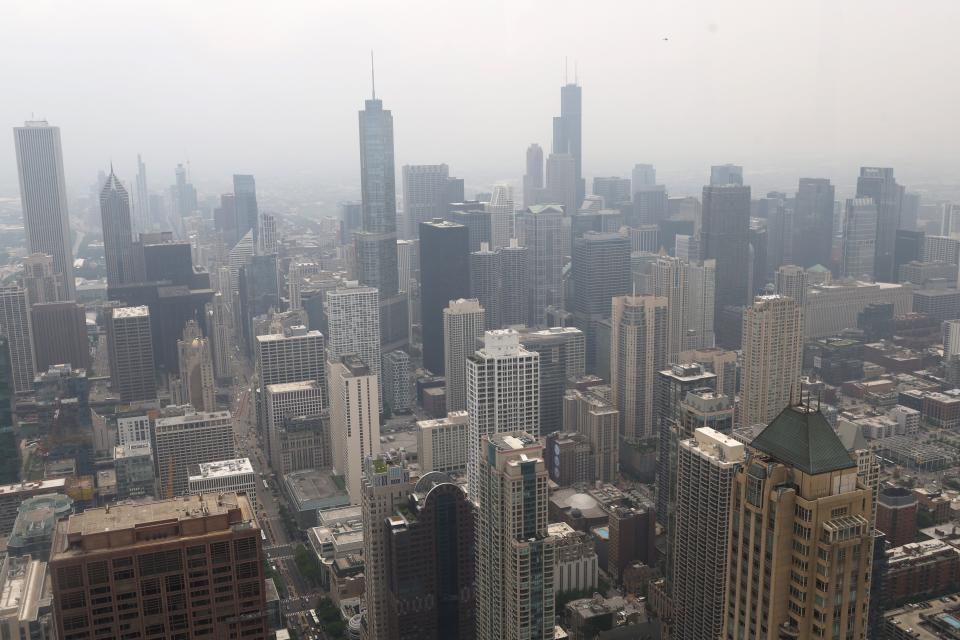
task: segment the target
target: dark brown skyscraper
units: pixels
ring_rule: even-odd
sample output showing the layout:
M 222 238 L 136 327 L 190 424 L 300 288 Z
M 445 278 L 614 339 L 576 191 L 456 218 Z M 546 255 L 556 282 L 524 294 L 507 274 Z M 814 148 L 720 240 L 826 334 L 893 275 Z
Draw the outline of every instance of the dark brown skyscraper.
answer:
M 34 348 L 38 371 L 45 371 L 49 366 L 57 364 L 69 364 L 76 368 L 88 369 L 90 364 L 89 342 L 86 329 L 85 306 L 72 302 L 54 302 L 42 304 L 34 304 L 31 308 L 31 313 L 35 344 Z

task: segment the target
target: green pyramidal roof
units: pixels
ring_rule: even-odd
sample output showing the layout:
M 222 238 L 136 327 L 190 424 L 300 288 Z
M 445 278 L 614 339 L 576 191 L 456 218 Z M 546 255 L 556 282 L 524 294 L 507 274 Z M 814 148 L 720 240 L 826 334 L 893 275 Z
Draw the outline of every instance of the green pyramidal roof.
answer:
M 849 468 L 856 466 L 843 444 L 823 415 L 817 410 L 809 409 L 805 406 L 788 406 L 751 442 L 751 447 L 768 454 L 780 461 L 796 468 L 810 475 L 814 475 Z

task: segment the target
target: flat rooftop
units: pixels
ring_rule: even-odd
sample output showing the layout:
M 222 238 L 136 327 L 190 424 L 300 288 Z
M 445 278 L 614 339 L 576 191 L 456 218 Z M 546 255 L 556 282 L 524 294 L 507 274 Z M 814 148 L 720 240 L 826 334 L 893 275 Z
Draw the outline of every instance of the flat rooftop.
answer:
M 266 388 L 270 393 L 282 393 L 300 391 L 312 390 L 314 389 L 322 391 L 322 386 L 315 380 L 304 380 L 293 382 L 267 385 Z
M 284 483 L 289 493 L 296 503 L 298 510 L 315 509 L 320 509 L 344 506 L 349 505 L 349 497 L 346 491 L 340 488 L 332 477 L 329 470 L 315 469 L 290 473 L 284 476 Z
M 149 310 L 147 306 L 138 306 L 136 307 L 122 307 L 113 309 L 112 316 L 115 319 L 142 317 L 149 317 Z
M 163 426 L 220 420 L 225 419 L 230 419 L 231 415 L 230 411 L 217 411 L 215 412 L 200 412 L 188 413 L 184 415 L 157 418 L 155 424 L 158 426 Z
M 239 474 L 253 474 L 254 470 L 248 457 L 228 460 L 208 462 L 195 465 L 197 473 L 191 473 L 190 480 L 206 478 L 227 477 Z
M 66 479 L 64 477 L 33 482 L 26 482 L 7 485 L 0 485 L 0 497 L 10 494 L 35 493 L 48 491 L 50 492 L 61 491 L 65 492 Z
M 501 450 L 517 450 L 539 445 L 538 440 L 529 433 L 520 431 L 504 432 L 490 435 L 490 441 L 496 445 Z

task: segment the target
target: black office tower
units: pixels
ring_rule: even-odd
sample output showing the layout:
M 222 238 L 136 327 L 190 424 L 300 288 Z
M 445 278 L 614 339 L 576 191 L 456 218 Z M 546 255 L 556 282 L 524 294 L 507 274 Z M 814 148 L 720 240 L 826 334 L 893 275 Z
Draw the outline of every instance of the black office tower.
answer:
M 444 349 L 443 310 L 451 300 L 468 297 L 470 292 L 469 253 L 469 232 L 466 226 L 439 219 L 421 223 L 419 228 L 421 279 L 421 315 L 423 364 L 425 368 L 436 374 L 444 373 Z
M 748 303 L 749 232 L 751 187 L 732 184 L 704 186 L 703 193 L 701 236 L 704 259 L 716 259 L 716 303 L 718 307 L 726 305 L 742 306 Z
M 574 294 L 569 310 L 573 312 L 575 325 L 584 332 L 586 345 L 586 372 L 596 373 L 596 322 L 610 317 L 613 297 L 630 294 L 631 288 L 630 258 L 631 248 L 629 238 L 613 233 L 600 233 L 589 231 L 575 241 L 573 250 L 572 271 Z

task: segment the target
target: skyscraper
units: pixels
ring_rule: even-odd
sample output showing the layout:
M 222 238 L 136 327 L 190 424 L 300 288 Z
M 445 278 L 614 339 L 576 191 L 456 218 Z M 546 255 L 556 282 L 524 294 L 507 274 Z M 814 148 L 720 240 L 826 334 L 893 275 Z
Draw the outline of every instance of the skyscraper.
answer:
M 857 466 L 821 412 L 801 405 L 784 408 L 747 448 L 746 457 L 733 478 L 726 578 L 723 639 L 761 640 L 776 637 L 799 638 L 837 637 L 865 640 L 872 568 L 873 538 L 873 491 L 859 482 Z
M 715 260 L 707 260 L 702 263 L 690 263 L 680 259 L 660 255 L 654 266 L 654 294 L 667 299 L 669 311 L 668 346 L 668 356 L 672 362 L 680 352 L 688 349 L 712 347 L 714 343 Z
M 215 377 L 223 379 L 233 376 L 232 359 L 236 349 L 233 327 L 233 315 L 225 296 L 221 293 L 215 293 L 211 302 L 206 305 L 207 332 L 212 344 Z
M 75 297 L 75 286 L 73 274 L 73 260 L 59 127 L 50 126 L 46 121 L 27 121 L 23 127 L 15 127 L 14 132 L 21 199 L 28 252 L 52 255 L 55 272 L 59 278 L 61 299 L 72 301 Z
M 181 217 L 192 215 L 197 207 L 197 194 L 195 188 L 188 180 L 187 170 L 182 164 L 178 164 L 175 170 L 175 184 L 172 188 L 172 195 L 177 214 Z
M 571 269 L 574 289 L 574 294 L 571 307 L 576 325 L 583 331 L 586 339 L 586 370 L 591 373 L 596 373 L 596 323 L 610 317 L 612 298 L 628 294 L 631 288 L 630 257 L 630 239 L 617 233 L 600 233 L 589 231 L 574 241 Z
M 209 340 L 203 336 L 199 324 L 191 319 L 185 325 L 182 338 L 177 343 L 178 351 L 180 383 L 184 400 L 199 411 L 216 411 L 215 395 L 216 391 L 213 364 Z
M 112 389 L 119 394 L 121 402 L 125 403 L 156 400 L 157 394 L 155 362 L 153 349 L 150 312 L 146 306 L 115 308 L 111 310 L 107 325 L 107 331 Z M 214 459 L 225 459 L 233 456 L 222 456 Z
M 785 265 L 776 270 L 775 276 L 775 281 L 776 293 L 779 295 L 789 297 L 797 303 L 802 313 L 806 300 L 807 278 L 807 272 L 801 267 L 794 265 Z
M 487 243 L 483 243 L 479 251 L 470 253 L 470 296 L 478 301 L 485 311 L 484 316 L 484 330 L 492 330 L 501 328 L 499 296 L 501 288 L 500 251 L 492 251 Z
M 533 143 L 527 148 L 526 155 L 526 169 L 523 178 L 523 207 L 529 207 L 536 204 L 541 204 L 544 196 L 543 192 L 545 184 L 544 181 L 544 160 L 543 151 L 539 144 Z
M 433 472 L 421 477 L 393 514 L 389 516 L 382 543 L 386 559 L 387 609 L 391 633 L 387 637 L 403 640 L 471 640 L 475 639 L 475 523 L 474 508 L 463 489 L 442 472 Z
M 876 270 L 878 211 L 875 201 L 868 197 L 863 198 L 847 199 L 844 221 L 842 267 L 843 274 L 849 277 L 870 281 L 874 281 Z
M 582 89 L 577 83 L 568 83 L 561 87 L 561 115 L 553 118 L 553 139 L 552 154 L 569 154 L 574 160 L 574 174 L 575 200 L 577 207 L 583 201 L 585 194 L 585 185 L 582 172 Z M 573 211 L 567 211 L 572 215 Z
M 394 413 L 412 410 L 416 400 L 413 385 L 413 366 L 409 355 L 401 350 L 395 350 L 383 355 L 383 379 L 385 387 L 383 391 L 384 399 Z
M 551 640 L 554 635 L 554 570 L 556 539 L 548 535 L 548 473 L 543 458 L 542 447 L 536 437 L 523 431 L 487 434 L 482 440 L 481 461 L 476 483 L 469 486 L 477 505 L 476 538 L 477 638 L 488 640 Z
M 322 388 L 326 388 L 324 345 L 324 336 L 317 330 L 308 330 L 303 326 L 294 326 L 280 333 L 257 336 L 256 369 L 259 385 L 263 388 L 268 385 L 309 380 L 316 380 Z
M 904 188 L 896 182 L 893 168 L 861 167 L 857 183 L 857 198 L 871 198 L 877 208 L 876 239 L 876 254 L 874 274 L 877 281 L 886 282 L 895 282 L 896 275 L 893 271 L 896 230 L 900 227 L 900 218 Z
M 664 369 L 667 360 L 668 302 L 666 298 L 653 296 L 621 296 L 613 299 L 611 326 L 611 382 L 613 401 L 621 415 L 621 434 L 627 442 L 635 443 L 656 438 L 657 434 L 654 422 L 656 372 Z
M 358 286 L 356 282 L 348 282 L 345 286 L 326 292 L 326 310 L 328 322 L 328 346 L 330 360 L 336 361 L 347 355 L 353 354 L 359 357 L 362 361 L 378 379 L 378 394 L 383 385 L 379 383 L 381 368 L 381 358 L 379 316 L 379 295 L 376 289 L 364 286 Z M 377 402 L 382 403 L 382 396 Z
M 421 319 L 424 368 L 441 376 L 444 372 L 444 320 L 443 311 L 450 301 L 470 297 L 469 244 L 468 230 L 466 226 L 443 220 L 432 220 L 420 224 Z
M 23 261 L 23 285 L 27 292 L 30 304 L 49 303 L 63 300 L 62 294 L 62 274 L 56 274 L 52 256 L 38 253 L 34 253 L 25 257 Z
M 745 310 L 743 320 L 743 353 L 741 403 L 741 425 L 746 426 L 769 423 L 794 398 L 799 399 L 799 382 L 802 360 L 803 328 L 801 307 L 791 298 L 775 295 L 757 297 L 752 305 Z
M 388 575 L 388 548 L 385 543 L 395 511 L 406 499 L 413 488 L 405 462 L 388 461 L 374 453 L 363 458 L 361 508 L 363 527 L 363 548 L 365 583 L 364 596 L 365 607 L 364 622 L 361 626 L 361 639 L 366 640 L 378 640 L 397 637 L 399 629 L 393 628 L 394 618 L 390 615 Z
M 565 241 L 568 235 L 564 230 L 564 213 L 562 208 L 552 205 L 536 205 L 525 210 L 520 221 L 523 228 L 523 241 L 528 249 L 527 262 L 529 274 L 529 307 L 528 324 L 534 326 L 544 324 L 547 306 L 563 307 L 562 269 L 564 257 L 569 249 Z
M 627 178 L 613 176 L 609 177 L 593 177 L 593 194 L 603 198 L 604 207 L 608 209 L 613 209 L 623 203 L 628 203 L 632 201 L 631 186 L 631 180 Z
M 352 504 L 361 503 L 364 459 L 380 454 L 380 413 L 377 404 L 380 394 L 377 376 L 369 366 L 356 355 L 349 354 L 329 363 L 330 377 L 330 403 L 331 438 L 334 468 L 344 479 Z
M 547 157 L 546 166 L 545 200 L 552 204 L 561 205 L 566 215 L 570 216 L 577 212 L 582 201 L 582 195 L 578 200 L 577 193 L 576 159 L 570 153 L 552 153 Z
M 448 412 L 465 410 L 467 405 L 466 358 L 476 351 L 477 341 L 484 333 L 484 309 L 476 299 L 459 299 L 450 301 L 450 305 L 443 310 L 443 323 L 446 390 L 446 408 Z
M 153 435 L 159 480 L 160 493 L 166 498 L 188 495 L 189 491 L 189 470 L 191 465 L 236 458 L 232 414 L 228 411 L 210 412 L 188 412 L 184 414 L 157 418 L 154 423 Z
M 253 175 L 233 174 L 234 208 L 236 219 L 237 237 L 242 238 L 248 231 L 252 232 L 253 244 L 255 248 L 259 246 L 260 231 L 259 226 L 259 210 L 257 201 L 255 180 Z
M 37 371 L 45 371 L 51 366 L 57 364 L 68 364 L 77 369 L 90 369 L 90 343 L 86 323 L 85 306 L 72 302 L 52 302 L 31 305 L 30 312 L 37 367 Z
M 628 222 L 633 226 L 648 225 L 656 225 L 668 218 L 668 194 L 664 185 L 655 185 L 651 186 L 642 186 L 636 189 L 633 194 L 633 204 L 632 219 L 628 218 Z
M 16 285 L 0 286 L 0 333 L 7 338 L 11 370 L 13 375 L 13 389 L 17 394 L 32 391 L 36 367 L 33 330 L 26 290 Z
M 114 286 L 132 283 L 136 280 L 136 273 L 134 247 L 132 238 L 130 200 L 126 190 L 113 171 L 111 166 L 111 171 L 103 188 L 100 193 L 100 204 L 106 268 L 108 286 Z
M 703 188 L 701 239 L 704 258 L 716 260 L 716 306 L 742 306 L 748 303 L 748 283 L 745 277 L 749 268 L 750 187 L 731 184 L 707 186 Z
M 739 185 L 743 185 L 743 167 L 738 165 L 728 164 L 722 165 L 715 165 L 711 167 L 710 186 Z
M 792 245 L 793 247 L 792 258 L 795 263 L 806 268 L 819 264 L 828 267 L 831 263 L 835 191 L 834 187 L 828 179 L 816 178 L 800 178 L 794 206 L 793 235 Z
M 318 417 L 328 408 L 324 405 L 327 395 L 327 388 L 315 380 L 302 380 L 302 381 L 268 385 L 264 389 L 264 400 L 266 420 L 266 439 L 268 443 L 268 456 L 271 468 L 279 474 L 294 470 L 285 468 L 284 459 L 290 457 L 290 451 L 284 451 L 282 439 L 289 421 L 294 418 Z
M 149 205 L 150 197 L 146 174 L 146 168 L 141 158 L 140 153 L 137 156 L 137 168 L 135 195 L 135 199 L 133 231 L 135 237 L 140 233 L 145 233 L 152 227 L 153 223 Z
M 56 637 L 122 637 L 125 633 L 142 637 L 228 637 L 265 638 L 270 634 L 267 623 L 261 533 L 252 504 L 244 494 L 231 493 L 192 497 L 138 504 L 119 504 L 84 511 L 56 524 L 49 573 L 56 596 L 53 600 Z M 126 609 L 99 606 L 105 581 L 125 580 L 123 600 Z M 210 584 L 221 584 L 214 615 L 209 596 Z
M 656 172 L 655 167 L 651 164 L 636 164 L 632 170 L 631 177 L 631 191 L 633 195 L 645 187 L 653 187 L 656 183 Z
M 408 227 L 407 232 L 409 237 L 416 239 L 420 223 L 434 219 L 445 217 L 447 204 L 445 196 L 447 183 L 449 179 L 449 170 L 446 164 L 437 165 L 406 165 L 402 167 L 402 175 L 404 206 L 403 212 L 406 217 Z
M 677 465 L 676 524 L 672 533 L 673 570 L 670 577 L 674 611 L 674 637 L 678 640 L 697 640 L 720 637 L 723 625 L 725 575 L 728 558 L 727 536 L 731 506 L 733 479 L 744 460 L 744 445 L 732 438 L 709 427 L 696 428 L 692 438 L 683 440 L 679 444 Z
M 563 430 L 563 398 L 568 381 L 582 377 L 585 373 L 585 333 L 576 327 L 552 327 L 545 329 L 520 331 L 520 343 L 525 349 L 539 354 L 540 422 L 540 434 L 547 434 Z
M 515 211 L 511 188 L 505 184 L 495 184 L 490 203 L 485 203 L 484 208 L 489 214 L 491 231 L 490 244 L 492 248 L 497 249 L 509 245 L 511 239 L 517 237 L 514 223 Z
M 471 488 L 477 486 L 481 452 L 481 444 L 487 435 L 524 428 L 537 436 L 540 430 L 539 417 L 540 406 L 539 383 L 540 372 L 539 367 L 540 355 L 521 347 L 517 331 L 507 330 L 489 331 L 484 334 L 484 346 L 467 358 L 467 410 L 469 415 L 468 470 Z M 475 493 L 471 498 L 477 500 Z

